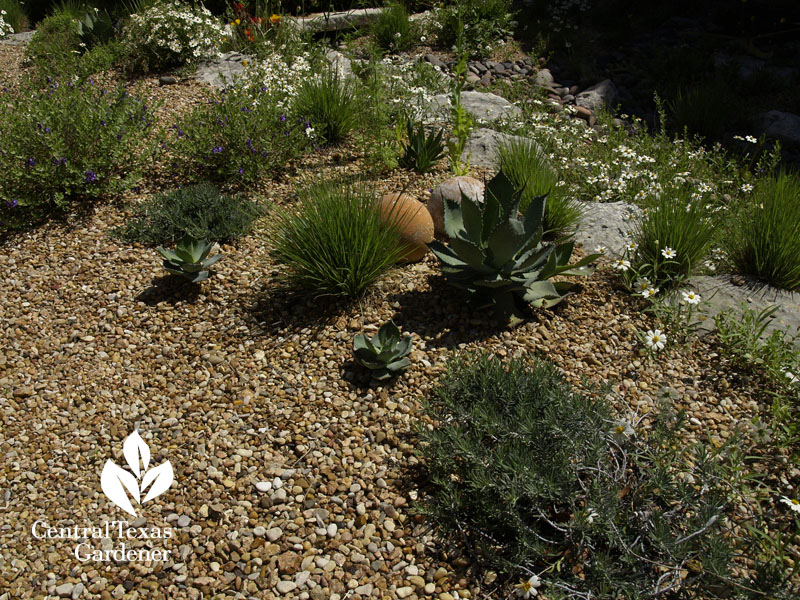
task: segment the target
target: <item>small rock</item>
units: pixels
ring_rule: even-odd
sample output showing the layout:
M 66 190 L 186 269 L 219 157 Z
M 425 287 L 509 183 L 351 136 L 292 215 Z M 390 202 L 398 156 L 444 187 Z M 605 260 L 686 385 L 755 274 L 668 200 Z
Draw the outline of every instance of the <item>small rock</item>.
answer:
M 260 492 L 264 493 L 270 491 L 272 488 L 272 483 L 268 481 L 260 481 L 255 484 L 256 489 Z
M 286 594 L 296 589 L 297 585 L 294 581 L 279 581 L 276 586 L 277 591 L 282 594 Z
M 262 526 L 256 526 L 253 530 L 253 535 L 257 537 L 263 537 L 266 533 L 266 528 Z
M 159 80 L 159 84 L 160 86 L 171 85 L 177 84 L 178 82 L 177 78 L 173 76 L 161 76 Z
M 267 538 L 272 542 L 276 541 L 283 535 L 283 531 L 278 527 L 274 527 L 269 529 L 266 533 Z
M 398 598 L 403 599 L 409 597 L 413 593 L 413 589 L 409 586 L 405 586 L 396 589 L 396 594 Z
M 73 583 L 63 583 L 55 588 L 56 594 L 61 597 L 71 597 L 74 587 L 75 587 Z
M 431 216 L 434 225 L 434 229 L 437 234 L 444 235 L 444 216 L 443 209 L 445 197 L 460 204 L 461 200 L 461 193 L 465 194 L 470 198 L 480 203 L 483 203 L 484 187 L 483 183 L 474 178 L 465 176 L 457 176 L 447 180 L 434 189 L 427 204 L 427 208 Z
M 180 515 L 178 519 L 177 520 L 177 526 L 180 527 L 188 527 L 190 523 L 190 518 L 186 515 Z

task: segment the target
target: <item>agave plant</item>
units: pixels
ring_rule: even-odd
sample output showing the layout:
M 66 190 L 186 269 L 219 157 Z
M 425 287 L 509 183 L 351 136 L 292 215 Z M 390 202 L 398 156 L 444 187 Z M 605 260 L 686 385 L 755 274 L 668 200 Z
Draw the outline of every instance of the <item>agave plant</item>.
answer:
M 194 283 L 207 279 L 210 273 L 208 268 L 222 258 L 222 254 L 218 253 L 209 259 L 208 256 L 214 245 L 206 240 L 198 240 L 187 233 L 177 244 L 174 250 L 168 250 L 161 247 L 156 249 L 164 259 L 163 266 L 167 271 Z
M 410 365 L 410 360 L 406 357 L 410 352 L 412 344 L 412 339 L 411 335 L 401 337 L 400 331 L 392 321 L 382 325 L 377 334 L 371 338 L 363 334 L 356 335 L 354 339 L 354 357 L 359 364 L 373 371 L 373 377 L 378 380 L 384 380 L 400 373 Z
M 409 118 L 406 125 L 408 137 L 408 142 L 404 147 L 404 151 L 398 162 L 404 168 L 413 169 L 419 173 L 428 173 L 439 159 L 445 155 L 445 147 L 443 141 L 444 130 L 440 129 L 436 132 L 426 133 L 424 127 L 420 124 L 415 131 L 413 123 Z
M 486 186 L 485 200 L 482 205 L 462 193 L 461 203 L 445 198 L 444 209 L 445 232 L 450 237 L 449 246 L 437 241 L 428 244 L 442 264 L 442 270 L 449 282 L 455 286 L 470 291 L 482 306 L 494 305 L 497 316 L 503 320 L 519 321 L 526 304 L 535 307 L 552 307 L 575 290 L 576 284 L 563 281 L 547 281 L 555 275 L 588 275 L 594 270 L 590 265 L 600 254 L 591 254 L 574 264 L 568 264 L 573 250 L 573 242 L 556 243 L 542 242 L 546 195 L 533 197 L 523 216 L 518 213 L 523 190 L 517 190 L 501 170 Z

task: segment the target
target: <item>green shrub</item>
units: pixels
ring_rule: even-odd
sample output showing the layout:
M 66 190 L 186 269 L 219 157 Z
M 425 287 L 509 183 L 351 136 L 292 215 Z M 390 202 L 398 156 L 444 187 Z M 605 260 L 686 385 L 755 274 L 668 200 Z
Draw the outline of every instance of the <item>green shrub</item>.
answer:
M 300 85 L 295 98 L 294 107 L 296 114 L 301 115 L 308 119 L 315 128 L 315 133 L 321 137 L 326 144 L 335 144 L 343 140 L 359 123 L 360 105 L 355 81 L 350 77 L 340 74 L 338 70 L 332 67 L 326 67 L 318 75 L 308 78 Z
M 253 181 L 265 175 L 273 174 L 284 168 L 287 162 L 301 154 L 310 144 L 310 128 L 302 118 L 291 116 L 281 109 L 279 100 L 271 91 L 251 86 L 245 82 L 240 82 L 199 106 L 173 126 L 174 134 L 170 143 L 173 159 L 173 168 L 199 180 L 232 181 Z
M 278 262 L 286 266 L 284 276 L 287 283 L 316 295 L 341 295 L 355 298 L 363 295 L 367 288 L 403 256 L 397 219 L 384 220 L 381 216 L 374 190 L 363 184 L 351 185 L 333 182 L 323 182 L 301 191 L 299 203 L 295 210 L 279 211 L 277 220 L 270 233 L 273 255 Z
M 378 46 L 385 52 L 398 52 L 407 50 L 415 45 L 419 38 L 416 26 L 410 21 L 408 12 L 404 5 L 398 2 L 390 2 L 385 5 L 384 9 L 372 26 L 371 33 Z
M 547 208 L 542 222 L 546 237 L 554 239 L 571 237 L 575 232 L 585 211 L 583 204 L 567 195 L 565 186 L 560 185 L 557 173 L 550 165 L 545 155 L 532 140 L 521 138 L 511 138 L 498 146 L 498 167 L 507 175 L 517 191 L 522 191 L 522 199 L 520 203 L 520 209 L 523 213 L 535 196 L 547 195 Z
M 39 23 L 25 51 L 25 59 L 41 68 L 53 71 L 55 66 L 66 61 L 81 52 L 81 41 L 78 29 L 78 22 L 74 17 L 65 13 L 46 17 Z
M 507 39 L 512 35 L 511 28 L 513 16 L 511 0 L 462 0 L 437 8 L 433 13 L 436 24 L 437 43 L 449 49 L 455 46 L 459 29 L 463 31 L 466 48 L 470 56 L 475 57 L 487 56 L 496 42 L 501 39 Z
M 519 216 L 520 193 L 515 191 L 512 184 L 501 170 L 486 186 L 485 201 L 481 204 L 464 194 L 459 203 L 445 197 L 443 209 L 444 228 L 449 240 L 447 245 L 435 240 L 428 245 L 441 263 L 442 270 L 449 283 L 468 292 L 479 307 L 492 306 L 499 321 L 514 321 L 524 316 L 526 306 L 541 308 L 552 307 L 575 291 L 576 285 L 566 281 L 547 281 L 557 275 L 588 275 L 594 270 L 587 265 L 598 258 L 600 254 L 590 254 L 574 264 L 568 264 L 573 250 L 573 243 L 543 243 L 542 219 L 546 208 L 546 198 L 542 196 L 533 198 L 524 214 Z
M 487 355 L 468 355 L 454 358 L 431 398 L 422 403 L 434 426 L 419 425 L 420 449 L 431 481 L 430 498 L 419 507 L 444 537 L 457 539 L 474 553 L 484 566 L 527 580 L 534 573 L 541 579 L 539 592 L 550 598 L 641 599 L 656 596 L 670 585 L 680 597 L 717 598 L 744 591 L 739 584 L 766 592 L 774 591 L 766 581 L 737 579 L 731 559 L 751 541 L 736 538 L 731 504 L 741 464 L 734 453 L 686 441 L 682 417 L 663 405 L 647 415 L 653 425 L 649 431 L 630 420 L 618 420 L 602 400 L 572 391 L 549 362 L 502 361 Z
M 4 37 L 7 33 L 18 33 L 22 31 L 28 23 L 23 6 L 19 0 L 0 0 L 0 38 Z M 3 22 L 12 29 L 9 32 L 8 27 L 3 28 Z
M 122 86 L 108 91 L 90 82 L 76 83 L 53 80 L 45 90 L 32 83 L 0 93 L 0 128 L 3 132 L 2 149 L 0 153 L 0 197 L 14 207 L 3 209 L 6 225 L 19 225 L 30 219 L 36 220 L 45 217 L 54 210 L 65 210 L 75 201 L 84 202 L 123 190 L 139 177 L 139 169 L 148 159 L 152 147 L 145 142 L 154 124 L 153 107 L 146 102 L 132 96 Z
M 766 178 L 758 182 L 750 197 L 740 202 L 731 216 L 728 233 L 723 241 L 730 261 L 738 273 L 756 277 L 776 287 L 791 290 L 800 289 L 800 176 L 781 172 L 778 176 Z
M 195 238 L 224 243 L 235 241 L 250 232 L 254 222 L 263 212 L 259 206 L 243 197 L 222 194 L 213 185 L 204 183 L 180 188 L 154 196 L 137 209 L 135 217 L 113 233 L 127 242 L 138 242 L 152 245 L 174 243 L 187 233 Z
M 711 218 L 711 213 L 700 199 L 692 199 L 687 187 L 678 188 L 667 189 L 649 205 L 644 213 L 636 219 L 633 228 L 633 241 L 636 248 L 630 254 L 636 277 L 648 279 L 654 286 L 670 286 L 681 281 L 700 265 L 702 260 L 706 257 L 715 238 L 716 225 Z

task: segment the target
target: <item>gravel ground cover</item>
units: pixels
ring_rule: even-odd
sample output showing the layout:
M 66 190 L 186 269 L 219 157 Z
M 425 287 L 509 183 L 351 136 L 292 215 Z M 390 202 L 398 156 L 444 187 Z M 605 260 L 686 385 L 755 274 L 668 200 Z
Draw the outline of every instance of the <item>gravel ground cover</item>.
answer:
M 611 385 L 620 411 L 648 412 L 662 386 L 674 387 L 690 416 L 692 434 L 720 442 L 753 417 L 768 410 L 749 377 L 731 370 L 708 342 L 699 339 L 652 357 L 644 352 L 635 332 L 653 327 L 639 300 L 619 291 L 614 272 L 608 263 L 583 282 L 584 288 L 552 311 L 538 311 L 532 320 L 512 330 L 494 329 L 464 306 L 463 299 L 443 284 L 435 258 L 396 269 L 358 304 L 298 300 L 279 290 L 262 230 L 233 246 L 225 246 L 214 277 L 196 291 L 166 281 L 154 250 L 110 240 L 107 232 L 127 219 L 122 205 L 107 205 L 63 223 L 54 223 L 5 240 L 0 257 L 5 280 L 0 289 L 0 407 L 2 413 L 0 495 L 0 598 L 84 597 L 89 598 L 458 598 L 507 597 L 490 572 L 478 575 L 468 555 L 436 541 L 431 526 L 414 513 L 413 504 L 425 493 L 424 472 L 415 455 L 419 399 L 429 391 L 454 351 L 479 347 L 501 356 L 546 356 L 576 385 Z M 99 489 L 99 476 L 106 460 L 122 461 L 122 443 L 137 425 L 153 454 L 153 464 L 170 460 L 176 483 L 157 501 L 144 507 L 135 527 L 173 526 L 176 535 L 162 544 L 173 552 L 166 562 L 82 563 L 74 555 L 75 540 L 33 538 L 31 528 L 38 519 L 59 527 L 112 520 L 116 510 Z M 352 360 L 352 337 L 361 331 L 373 332 L 389 318 L 415 337 L 411 369 L 394 383 L 375 387 Z M 295 184 L 321 174 L 360 172 L 359 152 L 348 147 L 312 154 L 277 181 L 258 183 L 251 195 L 280 204 L 290 202 Z M 167 122 L 193 102 L 203 102 L 204 86 L 194 83 L 160 87 L 152 77 L 138 83 L 164 101 L 160 116 Z M 378 182 L 381 192 L 404 188 L 422 200 L 443 170 L 420 177 L 402 173 Z M 14 71 L 19 60 L 19 47 L 0 46 L 0 72 Z M 780 484 L 786 490 L 800 474 L 789 468 Z M 131 548 L 148 547 L 151 542 L 135 539 Z

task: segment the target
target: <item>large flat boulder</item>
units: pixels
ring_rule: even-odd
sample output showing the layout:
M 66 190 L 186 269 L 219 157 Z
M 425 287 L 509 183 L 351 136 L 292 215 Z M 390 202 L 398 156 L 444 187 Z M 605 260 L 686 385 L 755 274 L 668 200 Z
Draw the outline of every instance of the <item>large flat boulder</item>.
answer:
M 528 141 L 533 141 L 521 136 L 515 136 L 499 132 L 486 128 L 477 128 L 471 132 L 461 158 L 462 162 L 466 162 L 469 157 L 469 165 L 487 169 L 496 169 L 499 167 L 498 162 L 498 148 L 500 144 L 509 140 Z
M 461 93 L 461 102 L 466 111 L 476 120 L 485 121 L 493 121 L 500 118 L 511 118 L 521 116 L 521 109 L 502 97 L 492 93 L 473 91 L 466 91 Z M 431 102 L 431 108 L 434 113 L 432 116 L 437 119 L 447 119 L 451 109 L 451 96 L 447 94 L 437 94 Z

